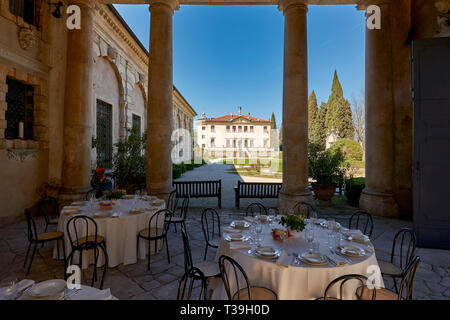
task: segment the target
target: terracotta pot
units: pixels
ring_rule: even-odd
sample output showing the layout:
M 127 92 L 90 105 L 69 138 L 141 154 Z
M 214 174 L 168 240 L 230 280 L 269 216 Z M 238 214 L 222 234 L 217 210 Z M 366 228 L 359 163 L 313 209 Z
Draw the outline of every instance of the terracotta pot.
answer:
M 331 200 L 336 190 L 336 184 L 331 185 L 327 186 L 322 186 L 318 184 L 312 184 L 312 187 L 317 199 L 326 201 Z

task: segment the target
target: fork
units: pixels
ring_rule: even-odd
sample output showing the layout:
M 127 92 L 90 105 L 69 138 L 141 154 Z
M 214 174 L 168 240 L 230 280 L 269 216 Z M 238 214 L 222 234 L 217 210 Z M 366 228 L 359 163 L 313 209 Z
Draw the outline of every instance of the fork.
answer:
M 300 259 L 298 258 L 298 254 L 297 254 L 294 252 L 292 252 L 292 256 L 294 257 L 294 264 L 297 265 L 301 265 Z

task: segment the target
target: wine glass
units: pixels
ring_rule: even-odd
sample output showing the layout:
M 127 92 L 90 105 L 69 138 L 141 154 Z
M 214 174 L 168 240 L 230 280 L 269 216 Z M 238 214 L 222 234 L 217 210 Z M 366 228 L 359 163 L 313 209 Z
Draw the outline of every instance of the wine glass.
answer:
M 262 232 L 262 223 L 260 221 L 256 221 L 255 225 L 256 239 L 258 245 L 260 245 L 261 241 L 260 235 Z
M 270 222 L 270 226 L 271 228 L 274 227 L 275 223 L 275 218 L 276 214 L 275 210 L 271 208 L 271 209 L 268 210 L 268 218 Z
M 310 227 L 308 227 L 305 232 L 305 237 L 308 243 L 309 243 L 309 247 L 312 249 L 312 243 L 314 240 L 314 230 Z

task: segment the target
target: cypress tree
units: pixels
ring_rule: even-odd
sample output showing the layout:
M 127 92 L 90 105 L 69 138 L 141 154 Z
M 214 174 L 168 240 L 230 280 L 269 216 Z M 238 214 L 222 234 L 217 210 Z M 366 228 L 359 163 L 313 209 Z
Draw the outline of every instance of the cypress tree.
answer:
M 327 108 L 327 104 L 323 103 L 322 103 L 321 107 L 318 110 L 316 115 L 315 120 L 311 129 L 310 142 L 319 145 L 324 151 L 326 144 L 327 131 L 326 122 Z
M 318 112 L 318 107 L 316 95 L 314 89 L 309 97 L 308 104 L 308 136 L 311 136 L 312 130 L 316 116 Z
M 272 111 L 271 122 L 271 129 L 277 129 L 277 127 L 274 113 Z

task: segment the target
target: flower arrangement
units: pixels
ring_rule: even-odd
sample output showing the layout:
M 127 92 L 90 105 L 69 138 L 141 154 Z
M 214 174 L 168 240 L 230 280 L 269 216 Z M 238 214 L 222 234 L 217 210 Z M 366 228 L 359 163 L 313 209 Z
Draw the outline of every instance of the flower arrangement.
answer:
M 111 191 L 105 191 L 102 197 L 103 200 L 112 200 L 123 199 L 126 194 L 126 191 L 122 189 L 117 189 L 119 190 Z
M 305 217 L 303 213 L 298 213 L 300 214 L 294 214 L 281 217 L 280 222 L 281 225 L 285 226 L 291 230 L 292 231 L 298 231 L 300 232 L 304 230 L 306 226 L 305 219 Z

